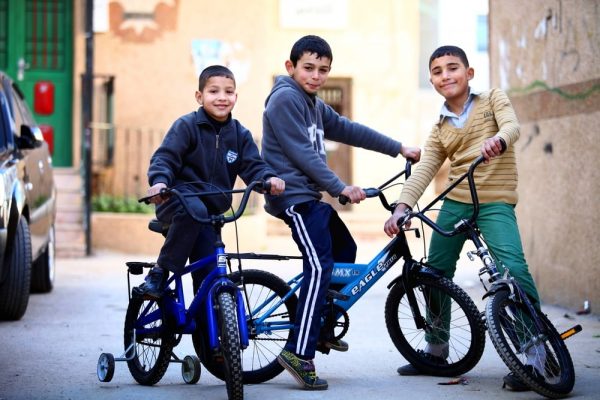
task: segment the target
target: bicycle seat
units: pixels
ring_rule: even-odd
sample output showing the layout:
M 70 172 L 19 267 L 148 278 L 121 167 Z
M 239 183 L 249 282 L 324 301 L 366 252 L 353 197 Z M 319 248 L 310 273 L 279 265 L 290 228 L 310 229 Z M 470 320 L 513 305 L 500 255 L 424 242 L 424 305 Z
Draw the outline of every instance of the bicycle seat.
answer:
M 143 268 L 151 268 L 155 266 L 155 262 L 135 262 L 131 261 L 133 262 L 126 262 L 126 266 L 127 266 L 130 273 L 134 275 L 139 275 L 143 273 Z
M 149 230 L 153 231 L 154 232 L 161 233 L 162 235 L 166 235 L 170 225 L 169 223 L 165 223 L 155 218 L 151 219 L 148 226 Z

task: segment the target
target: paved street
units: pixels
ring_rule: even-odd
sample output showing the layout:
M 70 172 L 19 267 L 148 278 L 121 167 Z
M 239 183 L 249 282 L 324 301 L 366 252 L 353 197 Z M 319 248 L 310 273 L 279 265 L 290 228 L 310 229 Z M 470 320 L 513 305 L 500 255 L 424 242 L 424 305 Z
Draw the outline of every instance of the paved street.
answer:
M 161 382 L 153 387 L 141 387 L 132 378 L 125 363 L 117 363 L 114 377 L 111 383 L 99 382 L 96 375 L 96 363 L 100 352 L 110 352 L 119 357 L 122 352 L 122 326 L 127 303 L 127 282 L 124 262 L 128 260 L 151 261 L 149 256 L 135 256 L 99 251 L 93 257 L 78 259 L 58 259 L 56 289 L 48 295 L 33 295 L 26 314 L 20 322 L 0 322 L 0 399 L 162 399 L 185 398 L 226 399 L 225 385 L 203 370 L 199 384 L 187 385 L 182 381 L 179 364 L 172 364 Z M 432 377 L 399 377 L 395 369 L 405 362 L 392 344 L 385 327 L 383 309 L 387 292 L 386 285 L 397 273 L 391 272 L 350 311 L 350 329 L 345 339 L 350 343 L 350 351 L 346 353 L 318 354 L 316 361 L 319 375 L 329 381 L 330 389 L 326 392 L 309 392 L 298 390 L 295 382 L 286 372 L 265 384 L 249 386 L 244 390 L 246 399 L 358 399 L 400 399 L 409 397 L 423 399 L 531 399 L 542 398 L 534 393 L 511 393 L 501 389 L 501 377 L 508 372 L 488 340 L 485 353 L 479 365 L 467 374 L 468 385 L 437 385 L 448 379 Z M 600 399 L 600 319 L 595 315 L 577 316 L 574 311 L 545 305 L 544 308 L 560 331 L 577 323 L 583 325 L 583 332 L 568 340 L 568 344 L 575 364 L 577 379 L 571 398 Z M 474 265 L 470 268 L 460 265 L 456 281 L 468 289 L 475 299 L 481 298 L 482 290 L 477 280 Z M 381 243 L 361 243 L 359 262 L 376 253 Z M 180 357 L 194 352 L 191 343 L 185 338 L 175 350 Z M 268 266 L 272 271 L 285 275 L 298 271 L 299 266 L 282 266 Z M 289 244 L 275 243 L 278 250 L 266 249 L 271 252 L 294 254 Z

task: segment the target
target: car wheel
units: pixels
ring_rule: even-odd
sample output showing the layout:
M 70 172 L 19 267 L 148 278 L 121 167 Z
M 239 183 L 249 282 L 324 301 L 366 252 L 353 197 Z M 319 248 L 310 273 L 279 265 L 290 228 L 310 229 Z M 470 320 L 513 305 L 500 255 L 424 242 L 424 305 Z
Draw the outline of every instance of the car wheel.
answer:
M 9 249 L 9 253 L 6 259 L 6 272 L 5 279 L 0 287 L 0 319 L 13 320 L 18 320 L 24 315 L 27 308 L 30 293 L 32 257 L 31 250 L 31 238 L 28 224 L 25 218 L 20 218 L 16 228 L 16 232 Z
M 55 229 L 53 225 L 49 231 L 49 236 L 47 246 L 39 258 L 34 262 L 32 266 L 31 291 L 37 293 L 45 293 L 50 292 L 53 288 L 55 276 Z

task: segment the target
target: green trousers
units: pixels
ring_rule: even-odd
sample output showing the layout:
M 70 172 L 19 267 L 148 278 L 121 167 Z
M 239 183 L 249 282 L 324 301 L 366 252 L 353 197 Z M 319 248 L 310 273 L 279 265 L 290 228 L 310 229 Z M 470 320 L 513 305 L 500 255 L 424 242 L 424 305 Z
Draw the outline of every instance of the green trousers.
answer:
M 534 302 L 535 307 L 539 309 L 540 299 L 533 278 L 530 273 L 525 259 L 513 205 L 498 202 L 481 204 L 477 222 L 488 247 L 495 256 L 499 271 L 503 273 L 503 266 L 507 267 L 510 273 Z M 434 232 L 431 239 L 427 264 L 441 271 L 448 278 L 453 279 L 456 269 L 456 265 L 466 239 L 465 235 L 459 235 L 452 237 L 446 237 Z M 430 305 L 431 311 L 426 317 L 434 327 L 439 327 L 425 337 L 427 342 L 436 344 L 445 343 L 449 340 L 450 332 L 450 303 L 449 298 L 430 293 Z M 455 223 L 461 219 L 467 219 L 472 215 L 473 205 L 446 199 L 443 204 L 436 222 L 443 230 L 448 231 L 452 230 Z M 474 268 L 473 275 L 478 272 Z

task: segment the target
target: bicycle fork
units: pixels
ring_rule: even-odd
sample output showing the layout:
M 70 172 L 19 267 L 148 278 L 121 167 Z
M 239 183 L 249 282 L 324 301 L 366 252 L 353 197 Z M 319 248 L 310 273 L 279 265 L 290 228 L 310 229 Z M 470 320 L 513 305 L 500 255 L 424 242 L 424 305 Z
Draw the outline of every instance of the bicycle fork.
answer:
M 527 295 L 514 279 L 508 276 L 508 270 L 505 266 L 504 276 L 501 276 L 494 259 L 489 252 L 483 245 L 480 239 L 476 234 L 466 235 L 475 245 L 477 250 L 467 252 L 468 258 L 474 262 L 474 255 L 481 259 L 484 265 L 479 272 L 480 279 L 486 292 L 482 299 L 484 299 L 501 290 L 506 290 L 510 291 L 510 298 L 514 301 L 522 304 L 528 309 L 529 315 L 534 316 L 534 323 L 538 331 L 543 335 L 547 331 L 537 316 L 537 312 Z M 582 331 L 582 326 L 578 324 L 561 333 L 560 336 L 563 341 L 572 336 Z M 541 338 L 534 338 L 520 349 L 525 351 Z M 489 275 L 489 281 L 492 286 L 488 290 L 481 277 L 485 274 Z

